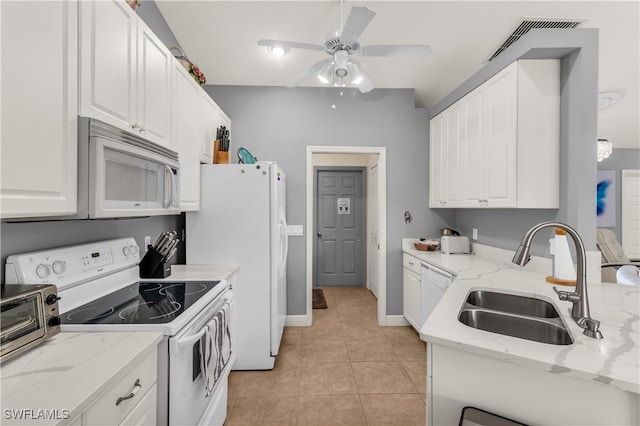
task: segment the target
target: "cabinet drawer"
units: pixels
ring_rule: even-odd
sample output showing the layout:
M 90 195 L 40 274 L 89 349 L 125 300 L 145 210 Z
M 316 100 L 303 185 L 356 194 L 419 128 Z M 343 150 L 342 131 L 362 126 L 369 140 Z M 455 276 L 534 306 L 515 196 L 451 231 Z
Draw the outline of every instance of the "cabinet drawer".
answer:
M 148 425 L 152 426 L 156 425 L 156 416 L 157 394 L 157 385 L 154 385 L 142 398 L 139 402 L 124 419 L 120 425 L 122 426 L 135 425 Z
M 110 425 L 120 424 L 123 420 L 144 397 L 154 385 L 157 379 L 157 351 L 154 350 L 127 373 L 115 384 L 104 393 L 86 412 L 86 424 L 91 425 L 103 424 Z M 133 397 L 122 401 L 119 405 L 115 405 L 119 397 L 125 397 L 134 391 L 135 384 L 138 379 L 141 387 L 139 388 Z
M 421 261 L 418 259 L 412 256 L 405 253 L 404 255 L 403 253 L 403 267 L 409 269 L 409 270 L 414 272 L 419 275 L 421 274 Z

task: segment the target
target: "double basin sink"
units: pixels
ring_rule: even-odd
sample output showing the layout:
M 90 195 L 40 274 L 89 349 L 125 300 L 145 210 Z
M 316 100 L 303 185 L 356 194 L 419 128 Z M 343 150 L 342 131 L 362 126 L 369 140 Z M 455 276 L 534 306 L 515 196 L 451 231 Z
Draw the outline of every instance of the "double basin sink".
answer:
M 486 290 L 473 290 L 469 294 L 462 307 L 458 317 L 460 322 L 470 327 L 490 332 L 543 343 L 558 345 L 572 345 L 573 340 L 558 312 L 553 304 L 544 300 L 536 298 Z

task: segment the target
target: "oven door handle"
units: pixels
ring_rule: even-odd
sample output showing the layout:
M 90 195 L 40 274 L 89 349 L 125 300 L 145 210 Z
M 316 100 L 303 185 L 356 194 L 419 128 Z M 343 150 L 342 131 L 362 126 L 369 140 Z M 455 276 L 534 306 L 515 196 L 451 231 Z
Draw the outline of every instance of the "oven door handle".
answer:
M 201 339 L 202 336 L 206 333 L 208 329 L 208 327 L 206 324 L 201 330 L 194 334 L 175 341 L 175 346 L 173 346 L 173 354 L 176 355 L 179 353 L 181 348 L 183 347 L 192 345 Z

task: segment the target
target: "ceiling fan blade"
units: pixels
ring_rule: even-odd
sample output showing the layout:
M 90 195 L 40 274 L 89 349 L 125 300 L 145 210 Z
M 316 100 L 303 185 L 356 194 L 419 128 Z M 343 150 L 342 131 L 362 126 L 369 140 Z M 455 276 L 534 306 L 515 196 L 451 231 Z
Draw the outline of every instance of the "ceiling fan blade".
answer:
M 353 7 L 345 24 L 341 34 L 341 39 L 347 42 L 355 42 L 374 17 L 376 13 L 366 7 Z
M 277 40 L 262 39 L 257 41 L 257 45 L 271 47 L 279 46 L 287 48 L 295 48 L 302 49 L 324 51 L 325 47 L 321 45 L 289 41 Z
M 331 62 L 331 59 L 326 59 L 316 63 L 308 69 L 301 73 L 295 78 L 286 84 L 286 87 L 292 88 L 297 86 L 313 75 L 318 73 L 324 66 L 326 64 Z
M 427 45 L 369 45 L 360 47 L 359 52 L 364 56 L 391 57 L 426 57 L 431 55 L 431 47 Z

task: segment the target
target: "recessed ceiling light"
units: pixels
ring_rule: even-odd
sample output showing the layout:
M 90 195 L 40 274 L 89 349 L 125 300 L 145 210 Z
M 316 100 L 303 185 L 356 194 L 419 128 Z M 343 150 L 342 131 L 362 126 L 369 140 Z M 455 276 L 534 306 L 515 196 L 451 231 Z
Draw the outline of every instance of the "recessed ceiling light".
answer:
M 598 94 L 598 109 L 601 110 L 612 106 L 620 101 L 623 97 L 622 93 L 616 92 L 603 92 Z
M 284 56 L 288 51 L 287 47 L 281 46 L 276 45 L 274 46 L 268 46 L 268 51 L 275 56 Z

